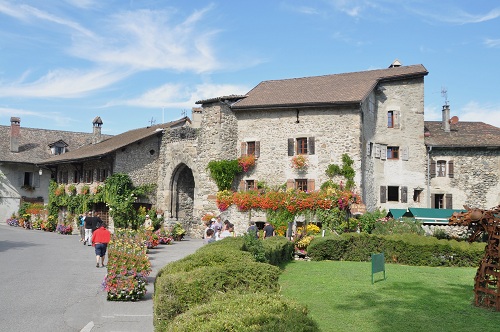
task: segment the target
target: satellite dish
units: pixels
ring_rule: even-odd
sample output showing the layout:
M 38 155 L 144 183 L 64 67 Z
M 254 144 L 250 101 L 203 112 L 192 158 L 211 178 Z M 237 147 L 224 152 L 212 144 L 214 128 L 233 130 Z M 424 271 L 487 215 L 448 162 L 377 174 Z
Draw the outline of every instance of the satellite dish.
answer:
M 449 123 L 453 125 L 459 122 L 459 118 L 457 116 L 453 116 L 449 121 Z

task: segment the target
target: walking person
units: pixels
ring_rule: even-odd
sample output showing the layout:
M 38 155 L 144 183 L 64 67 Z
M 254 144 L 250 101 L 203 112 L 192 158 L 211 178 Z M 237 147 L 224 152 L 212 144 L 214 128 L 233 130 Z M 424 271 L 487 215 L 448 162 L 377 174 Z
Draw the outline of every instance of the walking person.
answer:
M 92 244 L 95 248 L 96 260 L 96 267 L 99 268 L 99 261 L 101 261 L 101 267 L 105 267 L 104 261 L 108 243 L 110 242 L 111 234 L 106 228 L 105 224 L 101 223 L 99 229 L 95 230 L 92 236 Z
M 257 226 L 256 226 L 254 221 L 250 221 L 249 224 L 249 226 L 246 233 L 251 234 L 255 236 L 255 238 L 258 238 L 259 236 L 259 232 Z
M 79 222 L 79 226 L 80 236 L 81 237 L 80 242 L 84 242 L 85 240 L 85 221 L 86 213 L 84 214 L 80 214 L 78 218 Z
M 84 245 L 87 244 L 87 246 L 91 246 L 92 244 L 92 236 L 94 220 L 94 217 L 91 216 L 91 212 L 89 211 L 86 215 L 84 222 L 84 226 L 85 228 L 84 230 L 85 234 L 85 238 L 83 243 Z
M 273 226 L 268 222 L 266 222 L 265 225 L 264 229 L 263 227 L 264 233 L 263 238 L 266 238 L 270 237 L 275 236 L 275 230 Z

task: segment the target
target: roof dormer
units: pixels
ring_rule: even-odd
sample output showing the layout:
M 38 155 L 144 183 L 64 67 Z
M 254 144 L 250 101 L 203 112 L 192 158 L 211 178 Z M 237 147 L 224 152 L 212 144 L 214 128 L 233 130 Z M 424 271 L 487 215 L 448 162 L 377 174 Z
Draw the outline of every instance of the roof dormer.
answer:
M 55 155 L 59 155 L 65 153 L 68 146 L 68 144 L 62 140 L 59 140 L 59 141 L 49 144 L 49 148 L 51 149 L 51 154 Z

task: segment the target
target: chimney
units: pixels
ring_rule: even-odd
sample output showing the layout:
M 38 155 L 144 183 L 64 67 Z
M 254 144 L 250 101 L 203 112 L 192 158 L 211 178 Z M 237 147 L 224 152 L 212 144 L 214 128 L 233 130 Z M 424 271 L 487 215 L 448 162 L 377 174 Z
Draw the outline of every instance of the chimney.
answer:
M 100 117 L 98 116 L 94 118 L 93 123 L 93 129 L 92 144 L 94 144 L 98 143 L 102 140 L 101 137 L 101 127 L 103 123 Z
M 20 128 L 20 118 L 18 117 L 11 117 L 10 121 L 11 121 L 10 142 L 10 148 L 11 152 L 19 152 L 19 148 Z
M 443 128 L 445 132 L 450 132 L 450 110 L 449 105 L 445 104 L 443 107 L 442 114 L 442 128 Z
M 202 120 L 202 110 L 204 110 L 200 107 L 193 107 L 192 110 L 192 127 L 195 128 L 200 128 Z

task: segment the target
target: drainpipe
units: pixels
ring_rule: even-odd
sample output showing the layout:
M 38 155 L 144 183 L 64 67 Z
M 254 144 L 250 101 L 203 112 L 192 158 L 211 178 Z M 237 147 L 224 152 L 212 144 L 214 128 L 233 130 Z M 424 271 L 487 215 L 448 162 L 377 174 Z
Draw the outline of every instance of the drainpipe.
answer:
M 430 154 L 432 150 L 432 146 L 429 146 L 429 148 L 427 151 L 427 208 L 431 208 L 431 204 L 430 200 L 431 198 L 430 191 Z

